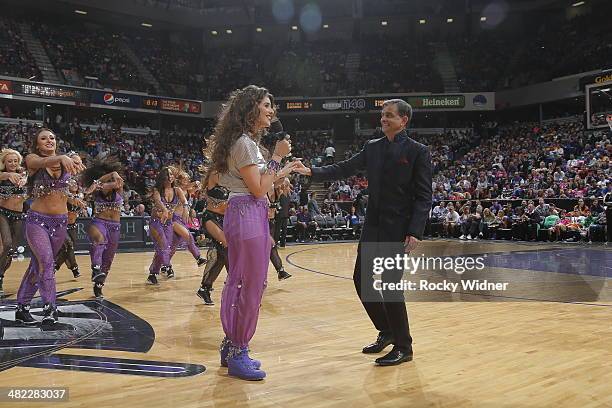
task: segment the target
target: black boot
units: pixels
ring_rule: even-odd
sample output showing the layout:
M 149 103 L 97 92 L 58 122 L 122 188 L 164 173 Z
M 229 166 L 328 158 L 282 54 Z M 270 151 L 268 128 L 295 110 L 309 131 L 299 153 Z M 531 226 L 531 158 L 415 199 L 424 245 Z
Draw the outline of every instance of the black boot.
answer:
M 199 267 L 207 263 L 207 259 L 204 258 L 200 256 L 197 260 L 197 266 Z
M 152 273 L 148 275 L 148 277 L 146 281 L 147 284 L 153 285 L 157 285 L 159 284 L 157 278 L 156 274 L 152 274 Z
M 175 273 L 171 265 L 167 267 L 167 274 L 166 276 L 168 279 L 173 278 L 175 277 Z
M 104 285 L 103 283 L 94 283 L 93 290 L 95 298 L 102 299 L 103 297 L 102 289 Z
M 42 324 L 45 325 L 54 325 L 58 320 L 58 314 L 57 310 L 53 305 L 49 304 L 45 304 L 43 308 L 43 315 Z
M 30 313 L 30 305 L 18 305 L 15 314 L 15 321 L 17 321 L 27 325 L 33 325 L 38 323 L 36 319 L 34 319 Z
M 212 287 L 208 286 L 203 286 L 198 289 L 197 296 L 201 298 L 204 302 L 205 305 L 209 305 L 210 306 L 214 305 L 214 303 L 211 298 L 210 292 L 213 290 Z
M 289 278 L 293 276 L 287 272 L 283 269 L 281 269 L 277 272 L 278 278 L 278 280 L 284 280 Z
M 92 265 L 92 282 L 98 283 L 102 283 L 105 281 L 106 275 L 103 271 L 102 273 L 100 266 L 96 265 Z
M 77 266 L 72 269 L 73 276 L 75 279 L 79 277 L 80 277 L 80 272 L 78 266 Z

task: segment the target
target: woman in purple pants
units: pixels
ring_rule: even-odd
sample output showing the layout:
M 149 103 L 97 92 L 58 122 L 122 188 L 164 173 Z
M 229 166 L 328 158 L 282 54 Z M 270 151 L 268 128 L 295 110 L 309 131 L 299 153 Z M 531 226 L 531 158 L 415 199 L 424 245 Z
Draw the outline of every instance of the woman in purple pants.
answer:
M 255 332 L 263 293 L 267 283 L 266 279 L 271 246 L 271 240 L 267 217 L 268 205 L 266 194 L 271 188 L 274 181 L 289 174 L 298 162 L 291 162 L 281 170 L 280 160 L 290 153 L 291 146 L 288 140 L 277 141 L 271 160 L 266 163 L 258 146 L 262 132 L 269 126 L 274 113 L 273 99 L 266 89 L 251 85 L 242 89 L 234 91 L 222 109 L 209 148 L 212 165 L 209 170 L 220 174 L 220 184 L 230 191 L 223 227 L 228 246 L 229 270 L 221 301 L 221 320 L 226 337 L 221 344 L 221 365 L 228 365 L 228 375 L 248 380 L 262 380 L 266 375 L 258 362 L 249 358 L 248 345 Z
M 176 186 L 175 189 L 178 195 L 179 204 L 175 209 L 172 215 L 173 227 L 173 237 L 171 242 L 170 257 L 170 262 L 176 251 L 181 243 L 185 242 L 189 251 L 196 261 L 198 267 L 206 264 L 206 259 L 201 256 L 201 252 L 196 244 L 194 239 L 186 224 L 189 218 L 190 205 L 187 199 L 187 195 L 192 187 L 189 175 L 183 170 L 174 166 L 170 166 L 171 172 L 174 176 Z M 174 271 L 171 264 L 167 271 L 167 278 L 174 278 Z
M 18 304 L 14 320 L 29 324 L 38 323 L 29 312 L 29 305 L 38 289 L 44 303 L 42 324 L 55 324 L 59 318 L 56 308 L 56 290 L 54 268 L 55 264 L 54 259 L 64 242 L 67 232 L 67 201 L 69 194 L 68 182 L 71 176 L 85 169 L 78 154 L 66 155 L 56 155 L 56 138 L 54 132 L 42 127 L 34 135 L 31 145 L 31 152 L 25 159 L 33 201 L 26 216 L 25 227 L 25 236 L 32 253 L 30 263 L 23 277 L 17 296 Z
M 157 275 L 162 271 L 167 272 L 170 266 L 170 256 L 171 244 L 173 237 L 173 226 L 172 217 L 176 209 L 179 205 L 179 197 L 177 192 L 173 185 L 174 178 L 168 167 L 162 168 L 157 177 L 155 186 L 151 195 L 153 203 L 152 214 L 150 224 L 150 233 L 154 243 L 155 253 L 149 271 L 149 275 L 147 279 L 147 284 L 158 285 Z
M 82 179 L 84 185 L 88 187 L 84 193 L 92 195 L 94 203 L 94 216 L 88 230 L 88 234 L 91 244 L 90 254 L 92 273 L 93 291 L 96 298 L 103 298 L 102 289 L 106 280 L 119 243 L 120 235 L 120 223 L 121 209 L 123 205 L 123 179 L 120 174 L 124 166 L 114 158 L 107 158 L 103 160 L 95 161 L 84 173 Z

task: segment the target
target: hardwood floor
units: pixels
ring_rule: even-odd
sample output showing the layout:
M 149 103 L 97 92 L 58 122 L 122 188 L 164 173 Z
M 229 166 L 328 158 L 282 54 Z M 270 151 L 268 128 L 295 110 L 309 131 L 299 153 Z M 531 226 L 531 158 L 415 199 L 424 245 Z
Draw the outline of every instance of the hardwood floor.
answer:
M 0 403 L 5 406 L 112 407 L 235 407 L 239 406 L 318 407 L 408 406 L 557 407 L 612 407 L 612 293 L 606 262 L 611 252 L 604 247 L 477 243 L 439 240 L 423 242 L 419 250 L 426 255 L 497 254 L 501 266 L 509 256 L 519 259 L 537 251 L 532 263 L 517 261 L 521 268 L 498 267 L 497 273 L 524 283 L 508 297 L 482 296 L 443 296 L 437 302 L 408 301 L 411 330 L 414 339 L 415 361 L 395 367 L 377 367 L 372 363 L 375 356 L 360 353 L 362 346 L 374 340 L 377 334 L 358 300 L 351 280 L 357 244 L 345 243 L 294 246 L 281 249 L 281 256 L 293 277 L 279 283 L 271 266 L 257 332 L 251 344 L 253 357 L 261 360 L 268 377 L 262 382 L 246 382 L 227 377 L 227 370 L 219 366 L 218 344 L 223 336 L 219 318 L 219 302 L 225 271 L 220 276 L 213 293 L 214 307 L 204 306 L 195 293 L 202 276 L 188 252 L 179 252 L 173 261 L 177 279 L 162 279 L 158 288 L 144 285 L 152 253 L 118 253 L 104 290 L 105 300 L 130 312 L 149 324 L 154 332 L 154 342 L 147 352 L 119 351 L 111 349 L 109 340 L 100 340 L 100 349 L 64 348 L 56 352 L 62 354 L 206 365 L 205 373 L 178 378 L 150 377 L 139 375 L 112 374 L 74 370 L 55 370 L 17 366 L 0 371 L 0 387 L 68 387 L 70 401 L 59 403 Z M 57 272 L 58 291 L 81 288 L 85 289 L 61 296 L 72 303 L 91 298 L 87 256 L 78 256 L 83 275 L 76 282 L 66 268 Z M 586 298 L 569 303 L 566 291 L 555 301 L 551 281 L 553 274 L 565 278 L 581 277 L 580 286 L 592 289 Z M 4 286 L 6 292 L 14 294 L 28 262 L 16 262 L 7 273 Z M 537 265 L 542 256 L 561 258 L 551 271 L 538 271 L 524 266 Z M 604 275 L 596 276 L 579 273 L 598 258 Z M 12 296 L 3 300 L 2 318 L 5 323 L 12 316 Z M 141 336 L 143 332 L 124 324 L 121 336 Z M 6 328 L 0 349 L 8 347 L 7 336 L 17 333 Z M 528 291 L 527 277 L 540 289 Z M 569 248 L 571 256 L 570 261 L 562 258 Z M 543 299 L 547 301 L 527 301 L 523 299 Z

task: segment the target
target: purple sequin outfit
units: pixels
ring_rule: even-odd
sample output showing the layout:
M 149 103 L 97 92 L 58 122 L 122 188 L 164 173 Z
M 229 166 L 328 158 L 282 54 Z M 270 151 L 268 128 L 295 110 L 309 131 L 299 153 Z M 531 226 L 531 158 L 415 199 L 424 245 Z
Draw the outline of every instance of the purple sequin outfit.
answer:
M 99 266 L 101 271 L 106 275 L 108 274 L 118 246 L 120 237 L 120 222 L 107 220 L 96 217 L 99 213 L 110 210 L 120 212 L 123 204 L 123 197 L 116 192 L 113 192 L 113 198 L 109 200 L 99 191 L 95 196 L 94 207 L 94 217 L 91 225 L 96 227 L 103 237 L 103 241 L 99 244 L 90 238 L 91 245 L 90 254 L 91 262 L 92 266 Z
M 23 278 L 17 294 L 17 300 L 20 305 L 26 305 L 30 302 L 38 289 L 43 302 L 54 306 L 56 302 L 56 289 L 54 269 L 54 260 L 65 240 L 67 232 L 67 214 L 51 215 L 29 210 L 26 215 L 25 228 L 25 235 L 32 254 L 31 260 Z M 63 171 L 59 179 L 53 179 L 44 168 L 37 171 L 33 177 L 33 186 L 31 192 L 31 196 L 36 199 L 49 194 L 57 194 L 70 195 L 68 184 L 70 177 L 69 173 Z
M 149 270 L 150 274 L 159 274 L 160 268 L 163 266 L 168 267 L 170 264 L 170 259 L 171 243 L 173 239 L 173 226 L 172 219 L 168 220 L 163 224 L 158 217 L 152 217 L 150 223 L 150 229 L 156 231 L 158 239 L 153 239 L 155 253 Z M 170 212 L 174 212 L 174 211 L 178 205 L 178 195 L 176 194 L 176 190 L 173 189 L 174 195 L 172 200 L 168 203 L 162 193 L 160 198 L 162 203 Z
M 170 253 L 170 258 L 173 257 L 177 249 L 182 243 L 186 243 L 187 248 L 192 255 L 197 261 L 201 256 L 200 250 L 197 246 L 193 237 L 190 232 L 187 242 L 182 238 L 179 234 L 173 233 L 173 236 Z M 189 231 L 188 227 L 185 224 L 183 218 L 175 213 L 172 219 L 173 223 L 175 222 L 184 227 Z

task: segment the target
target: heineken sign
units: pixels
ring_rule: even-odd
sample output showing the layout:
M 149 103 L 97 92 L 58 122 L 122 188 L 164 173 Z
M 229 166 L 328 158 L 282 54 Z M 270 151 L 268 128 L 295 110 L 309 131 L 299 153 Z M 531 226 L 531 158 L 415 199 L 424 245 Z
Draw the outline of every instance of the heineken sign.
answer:
M 281 112 L 319 113 L 368 112 L 376 112 L 381 110 L 384 102 L 390 99 L 400 98 L 406 100 L 415 110 L 432 111 L 454 111 L 495 110 L 495 94 L 491 92 L 485 93 L 441 94 L 413 95 L 396 95 L 343 97 L 325 98 L 277 98 L 278 108 Z
M 411 98 L 409 97 L 407 102 L 411 104 L 413 108 L 427 108 L 431 109 L 448 108 L 465 108 L 465 97 L 462 95 L 455 95 L 453 96 L 428 96 Z

